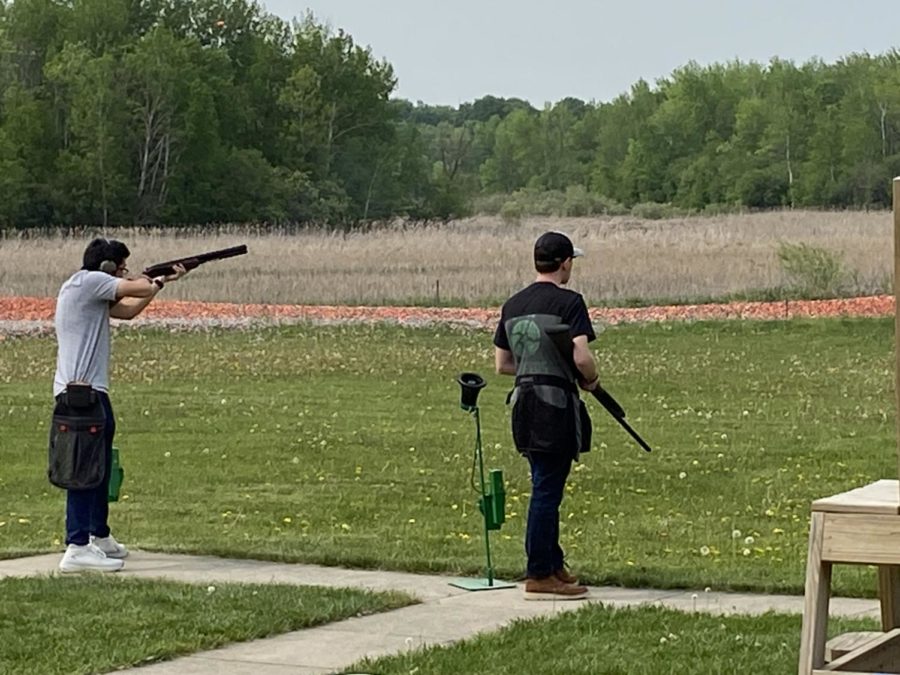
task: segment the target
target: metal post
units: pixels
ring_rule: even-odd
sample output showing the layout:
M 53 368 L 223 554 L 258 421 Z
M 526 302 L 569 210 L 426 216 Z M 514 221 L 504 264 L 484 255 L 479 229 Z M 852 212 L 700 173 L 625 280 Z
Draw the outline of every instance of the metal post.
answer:
M 460 407 L 467 412 L 474 415 L 476 427 L 475 452 L 477 459 L 480 484 L 480 493 L 479 508 L 483 518 L 487 571 L 487 579 L 458 579 L 451 581 L 450 585 L 470 591 L 491 590 L 506 588 L 514 588 L 515 584 L 495 579 L 491 556 L 490 541 L 490 529 L 498 529 L 505 519 L 505 514 L 498 515 L 498 511 L 502 511 L 505 499 L 505 492 L 502 485 L 502 472 L 495 470 L 490 474 L 494 487 L 489 498 L 485 476 L 479 408 L 477 402 L 479 392 L 486 384 L 483 378 L 472 372 L 465 372 L 460 374 L 457 380 L 461 387 Z M 475 491 L 479 490 L 475 485 L 473 458 L 471 486 Z
M 488 519 L 485 481 L 484 473 L 479 410 L 477 406 L 474 409 L 476 425 L 476 452 L 478 459 L 480 479 L 481 499 L 481 503 L 483 511 L 484 532 L 487 566 L 487 574 L 488 586 L 493 586 L 493 573 L 490 548 L 490 541 L 488 525 Z

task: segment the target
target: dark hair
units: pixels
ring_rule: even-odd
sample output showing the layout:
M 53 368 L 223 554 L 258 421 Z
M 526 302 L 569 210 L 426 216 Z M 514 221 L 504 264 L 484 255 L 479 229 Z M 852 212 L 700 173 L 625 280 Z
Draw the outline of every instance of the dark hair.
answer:
M 555 261 L 535 261 L 535 268 L 538 273 L 545 274 L 553 273 L 559 270 L 561 266 L 561 262 Z
M 90 242 L 84 251 L 82 269 L 86 270 L 95 271 L 100 270 L 101 264 L 106 260 L 112 261 L 119 265 L 123 264 L 130 254 L 129 250 L 125 244 L 116 240 L 108 240 L 101 238 L 96 238 Z

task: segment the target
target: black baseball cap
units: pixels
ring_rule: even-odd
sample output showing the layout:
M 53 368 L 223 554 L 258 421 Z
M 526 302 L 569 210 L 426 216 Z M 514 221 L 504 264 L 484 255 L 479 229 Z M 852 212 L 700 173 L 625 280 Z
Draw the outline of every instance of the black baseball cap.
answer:
M 543 233 L 536 241 L 534 247 L 534 258 L 535 262 L 556 262 L 560 263 L 569 258 L 579 257 L 584 255 L 582 250 L 575 247 L 569 237 L 562 233 L 554 231 Z

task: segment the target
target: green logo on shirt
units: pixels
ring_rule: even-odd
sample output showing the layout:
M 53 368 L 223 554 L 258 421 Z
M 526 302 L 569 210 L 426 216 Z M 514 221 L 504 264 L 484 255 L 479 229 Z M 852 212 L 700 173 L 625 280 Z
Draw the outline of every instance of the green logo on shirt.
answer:
M 514 354 L 518 357 L 525 355 L 533 355 L 540 349 L 541 343 L 541 331 L 537 323 L 529 319 L 524 319 L 517 322 L 513 325 L 510 337 L 510 345 Z

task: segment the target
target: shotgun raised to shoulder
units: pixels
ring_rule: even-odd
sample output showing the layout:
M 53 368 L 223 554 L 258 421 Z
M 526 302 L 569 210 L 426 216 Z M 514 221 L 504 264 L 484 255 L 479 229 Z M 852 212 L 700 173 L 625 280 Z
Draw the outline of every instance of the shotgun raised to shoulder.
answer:
M 203 263 L 237 256 L 247 254 L 248 250 L 246 245 L 237 246 L 163 262 L 145 268 L 142 273 L 145 276 L 153 278 L 173 274 L 175 265 L 181 264 L 188 270 L 194 269 Z

